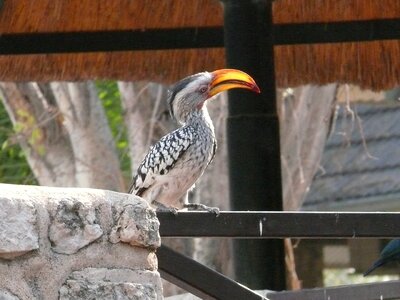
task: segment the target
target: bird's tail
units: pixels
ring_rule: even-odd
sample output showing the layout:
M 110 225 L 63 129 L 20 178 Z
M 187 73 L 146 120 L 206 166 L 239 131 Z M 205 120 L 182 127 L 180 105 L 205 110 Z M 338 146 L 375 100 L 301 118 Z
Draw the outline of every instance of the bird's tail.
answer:
M 385 264 L 387 262 L 381 259 L 379 259 L 375 262 L 374 262 L 372 266 L 366 270 L 363 274 L 364 277 L 368 275 L 377 268 Z

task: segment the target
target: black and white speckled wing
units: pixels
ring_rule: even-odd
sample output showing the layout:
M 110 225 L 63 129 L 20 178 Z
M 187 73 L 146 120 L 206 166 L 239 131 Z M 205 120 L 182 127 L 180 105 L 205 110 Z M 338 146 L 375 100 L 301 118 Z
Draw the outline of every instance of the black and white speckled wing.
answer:
M 154 178 L 158 175 L 166 175 L 173 168 L 176 163 L 193 143 L 196 135 L 195 129 L 191 126 L 186 126 L 179 128 L 163 137 L 154 145 L 150 149 L 143 161 L 138 168 L 138 169 L 128 192 L 140 196 L 154 184 Z

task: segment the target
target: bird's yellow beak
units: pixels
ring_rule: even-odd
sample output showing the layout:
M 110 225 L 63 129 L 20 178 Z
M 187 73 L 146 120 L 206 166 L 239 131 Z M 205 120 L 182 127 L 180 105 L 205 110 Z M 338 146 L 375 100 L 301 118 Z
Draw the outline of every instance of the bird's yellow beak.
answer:
M 221 69 L 211 72 L 212 76 L 213 74 L 213 79 L 210 85 L 209 98 L 223 91 L 236 88 L 241 88 L 250 90 L 260 94 L 260 90 L 256 83 L 252 77 L 246 73 L 242 71 L 234 69 Z

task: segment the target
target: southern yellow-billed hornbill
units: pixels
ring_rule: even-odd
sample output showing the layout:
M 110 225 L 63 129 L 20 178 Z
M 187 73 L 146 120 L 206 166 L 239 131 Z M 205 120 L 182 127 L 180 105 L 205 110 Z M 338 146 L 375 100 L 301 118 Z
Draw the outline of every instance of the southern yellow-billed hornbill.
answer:
M 260 91 L 254 80 L 247 74 L 241 71 L 232 69 L 223 69 L 212 72 L 203 72 L 185 78 L 175 84 L 169 91 L 168 103 L 171 115 L 183 126 L 161 138 L 156 144 L 152 146 L 137 170 L 129 192 L 142 197 L 155 207 L 161 210 L 168 210 L 175 211 L 183 208 L 207 210 L 218 212 L 218 208 L 210 208 L 200 204 L 188 203 L 188 193 L 214 157 L 216 149 L 216 142 L 213 125 L 206 107 L 206 101 L 222 91 L 237 88 L 247 89 L 259 93 Z

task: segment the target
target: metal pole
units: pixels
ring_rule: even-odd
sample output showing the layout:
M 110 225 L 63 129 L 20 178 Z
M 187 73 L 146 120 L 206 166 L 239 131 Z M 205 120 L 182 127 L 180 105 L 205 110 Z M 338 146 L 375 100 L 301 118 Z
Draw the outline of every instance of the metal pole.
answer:
M 229 115 L 227 124 L 231 204 L 233 210 L 282 210 L 282 190 L 281 185 L 279 127 L 276 104 L 273 45 L 272 6 L 271 0 L 223 0 L 224 6 L 224 33 L 227 61 L 228 67 L 240 69 L 250 74 L 257 82 L 261 90 L 260 96 L 246 91 L 234 90 L 229 93 Z M 285 289 L 284 249 L 282 240 L 235 240 L 234 245 L 235 275 L 237 280 L 254 289 L 265 289 L 280 290 Z

